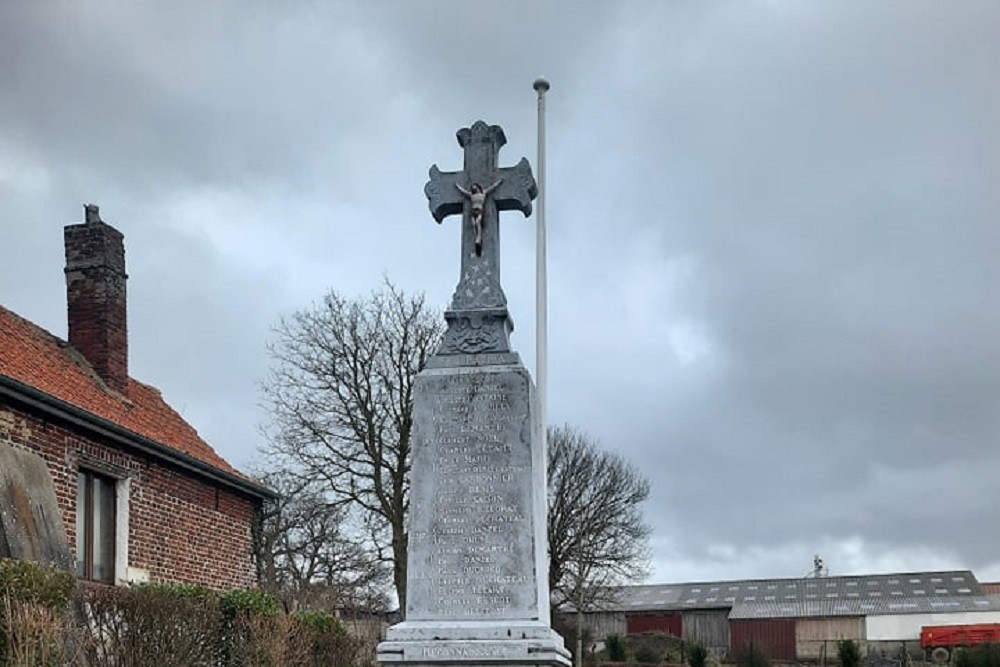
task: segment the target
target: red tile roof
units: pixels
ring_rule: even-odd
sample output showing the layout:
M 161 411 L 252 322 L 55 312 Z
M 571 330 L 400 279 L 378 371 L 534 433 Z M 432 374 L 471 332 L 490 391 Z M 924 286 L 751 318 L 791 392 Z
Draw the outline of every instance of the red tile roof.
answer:
M 67 343 L 27 320 L 0 306 L 0 375 L 6 376 L 173 450 L 187 455 L 222 472 L 246 479 L 217 454 L 198 434 L 196 430 L 165 402 L 159 390 L 133 379 L 129 380 L 127 397 L 109 389 L 82 356 Z

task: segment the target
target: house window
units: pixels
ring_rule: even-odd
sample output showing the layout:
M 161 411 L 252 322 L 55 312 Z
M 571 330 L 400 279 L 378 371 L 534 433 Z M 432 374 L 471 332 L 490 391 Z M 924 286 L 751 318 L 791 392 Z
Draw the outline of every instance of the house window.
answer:
M 77 576 L 87 579 L 112 583 L 115 581 L 116 567 L 115 559 L 116 549 L 117 495 L 116 490 L 117 480 L 82 468 L 78 474 L 76 525 L 76 568 Z

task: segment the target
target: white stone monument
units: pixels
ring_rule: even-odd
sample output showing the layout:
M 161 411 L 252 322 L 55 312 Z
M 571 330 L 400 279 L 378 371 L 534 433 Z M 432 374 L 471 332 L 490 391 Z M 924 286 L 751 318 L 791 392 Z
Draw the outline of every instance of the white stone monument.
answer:
M 569 666 L 569 655 L 560 636 L 550 629 L 546 521 L 546 456 L 542 449 L 533 382 L 508 340 L 513 328 L 499 276 L 499 210 L 517 210 L 528 216 L 538 190 L 527 159 L 510 168 L 497 168 L 497 153 L 506 141 L 502 128 L 479 122 L 456 133 L 465 152 L 464 171 L 445 173 L 432 166 L 425 190 L 433 217 L 440 223 L 447 215 L 463 214 L 461 277 L 445 317 L 449 326 L 440 349 L 417 379 L 415 390 L 405 620 L 389 629 L 387 639 L 377 647 L 379 664 L 412 667 L 502 665 L 508 667 Z

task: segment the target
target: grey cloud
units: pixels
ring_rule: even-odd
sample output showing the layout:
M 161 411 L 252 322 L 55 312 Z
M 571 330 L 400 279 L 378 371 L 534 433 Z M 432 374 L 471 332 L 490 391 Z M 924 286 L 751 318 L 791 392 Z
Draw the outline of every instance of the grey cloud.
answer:
M 550 415 L 592 432 L 641 467 L 655 486 L 649 512 L 657 530 L 657 578 L 797 575 L 817 548 L 853 568 L 962 566 L 996 568 L 996 541 L 979 527 L 1000 499 L 996 490 L 1000 340 L 998 195 L 1000 89 L 992 73 L 1000 55 L 1000 13 L 993 2 L 852 2 L 575 3 L 157 3 L 123 9 L 100 3 L 5 3 L 0 17 L 0 302 L 62 334 L 61 226 L 79 217 L 79 205 L 95 197 L 128 242 L 134 368 L 139 378 L 154 383 L 233 462 L 244 465 L 258 414 L 253 386 L 268 364 L 261 341 L 276 318 L 318 298 L 326 287 L 362 295 L 386 275 L 443 307 L 457 279 L 456 222 L 432 223 L 421 190 L 431 162 L 451 170 L 462 164 L 453 131 L 477 118 L 504 125 L 510 142 L 501 159 L 534 158 L 534 76 L 549 75 Z M 533 221 L 503 218 L 504 283 L 516 320 L 515 345 L 533 365 Z M 926 521 L 960 517 L 931 533 Z

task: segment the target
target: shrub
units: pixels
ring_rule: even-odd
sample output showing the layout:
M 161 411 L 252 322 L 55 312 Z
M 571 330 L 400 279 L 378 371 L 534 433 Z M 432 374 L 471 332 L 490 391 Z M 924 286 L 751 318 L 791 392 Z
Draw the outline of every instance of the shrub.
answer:
M 111 664 L 121 667 L 138 667 L 154 665 L 158 667 L 213 666 L 218 663 L 221 620 L 218 596 L 202 588 L 154 584 L 146 584 L 128 588 L 92 587 L 86 589 L 84 610 L 94 640 L 86 645 L 86 655 L 90 664 L 104 665 Z
M 317 612 L 310 612 L 311 619 L 304 622 L 300 621 L 300 625 L 305 631 L 304 635 L 310 649 L 310 660 L 300 664 L 310 667 L 327 667 L 331 665 L 340 665 L 354 667 L 363 667 L 370 664 L 375 652 L 374 646 L 362 639 L 348 634 L 344 625 L 328 614 L 322 614 L 325 618 L 319 623 L 315 623 Z
M 56 667 L 66 664 L 66 645 L 63 623 L 64 613 L 37 603 L 19 601 L 6 597 L 0 599 L 0 665 L 7 667 Z
M 71 573 L 38 565 L 30 562 L 0 559 L 0 597 L 22 602 L 39 604 L 50 609 L 64 610 L 72 596 L 75 586 L 75 578 Z
M 636 661 L 643 664 L 659 664 L 661 660 L 661 654 L 650 646 L 641 646 L 636 650 L 635 655 Z
M 989 643 L 973 647 L 957 649 L 955 657 L 955 667 L 1000 667 L 1000 644 L 993 643 Z
M 860 649 L 858 643 L 849 639 L 840 639 L 837 644 L 837 652 L 842 667 L 859 667 L 861 660 Z
M 220 610 L 222 618 L 221 640 L 224 665 L 275 665 L 274 659 L 286 652 L 285 642 L 289 639 L 288 634 L 294 626 L 278 615 L 280 609 L 276 598 L 260 590 L 233 590 L 223 594 L 220 599 Z
M 0 667 L 108 667 L 329 667 L 370 667 L 375 646 L 348 633 L 345 625 L 329 613 L 313 611 L 284 615 L 273 597 L 259 591 L 232 591 L 221 595 L 201 587 L 150 583 L 126 588 L 100 585 L 81 585 L 74 620 L 66 612 L 76 580 L 68 573 L 49 571 L 30 564 L 0 561 Z
M 292 617 L 283 614 L 253 613 L 243 612 L 236 617 L 234 639 L 227 647 L 226 664 L 235 667 L 251 666 L 256 667 L 294 667 L 311 665 L 311 656 L 313 652 L 313 643 L 306 629 Z
M 346 634 L 346 627 L 341 621 L 331 614 L 320 611 L 301 611 L 294 614 L 293 616 L 297 622 L 310 631 L 318 633 L 325 633 Z
M 332 665 L 342 665 L 346 667 L 364 667 L 371 664 L 371 660 L 375 653 L 375 646 L 363 639 L 345 633 L 333 632 L 327 632 L 313 635 L 311 647 L 311 661 L 302 663 L 303 666 L 314 667 L 328 667 Z
M 162 596 L 177 598 L 183 598 L 204 601 L 214 601 L 218 596 L 218 594 L 204 587 L 193 585 L 186 585 L 162 583 L 143 583 L 132 586 L 131 589 L 153 597 Z
M 66 609 L 75 587 L 75 578 L 70 573 L 28 562 L 0 558 L 0 665 L 21 666 L 52 666 L 65 664 L 66 639 L 63 624 Z
M 692 641 L 687 644 L 687 653 L 688 663 L 690 667 L 705 667 L 708 655 L 708 650 L 704 645 L 697 641 Z
M 608 659 L 612 662 L 625 662 L 628 658 L 625 648 L 625 639 L 620 635 L 608 635 L 604 642 L 604 646 L 608 651 Z
M 741 647 L 737 653 L 736 660 L 738 667 L 771 667 L 771 662 L 765 651 L 761 648 L 753 644 L 749 644 Z
M 228 617 L 232 617 L 243 613 L 261 615 L 273 615 L 278 613 L 279 605 L 275 597 L 261 590 L 232 590 L 222 595 L 220 600 L 222 613 Z

